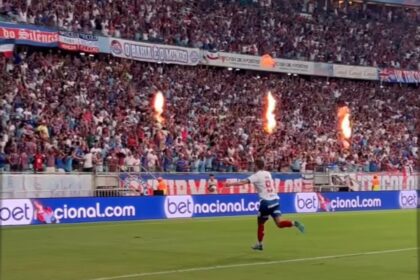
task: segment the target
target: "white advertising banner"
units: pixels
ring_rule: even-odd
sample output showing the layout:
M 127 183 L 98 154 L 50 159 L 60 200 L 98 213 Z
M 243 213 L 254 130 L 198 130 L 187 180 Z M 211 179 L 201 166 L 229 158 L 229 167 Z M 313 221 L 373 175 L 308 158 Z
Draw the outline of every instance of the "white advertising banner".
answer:
M 334 64 L 333 67 L 333 75 L 334 77 L 345 78 L 353 79 L 372 80 L 378 80 L 379 78 L 378 72 L 378 68 L 372 67 L 356 66 L 344 65 Z
M 92 175 L 86 174 L 81 175 L 75 174 L 2 174 L 0 177 L 0 197 L 4 199 L 17 198 L 37 198 L 60 197 L 73 197 L 92 196 L 94 192 L 93 179 Z
M 169 45 L 147 43 L 114 38 L 110 38 L 109 41 L 111 54 L 117 57 L 141 61 L 172 64 L 192 65 L 196 65 L 200 62 L 201 56 L 201 50 L 194 48 L 188 48 Z
M 310 62 L 297 60 L 279 59 L 274 59 L 274 65 L 271 67 L 261 67 L 261 57 L 257 56 L 223 52 L 214 52 L 204 51 L 203 57 L 202 64 L 213 66 L 255 70 L 262 71 L 289 73 L 301 74 L 310 75 L 316 75 L 314 68 L 315 62 Z
M 372 173 L 356 172 L 352 173 L 338 172 L 336 173 L 330 173 L 333 182 L 337 183 L 337 179 L 338 180 L 348 186 L 354 191 L 372 191 L 373 176 L 377 175 L 380 182 L 380 190 L 414 190 L 418 189 L 419 173 L 410 174 L 406 174 L 402 172 L 388 172 Z

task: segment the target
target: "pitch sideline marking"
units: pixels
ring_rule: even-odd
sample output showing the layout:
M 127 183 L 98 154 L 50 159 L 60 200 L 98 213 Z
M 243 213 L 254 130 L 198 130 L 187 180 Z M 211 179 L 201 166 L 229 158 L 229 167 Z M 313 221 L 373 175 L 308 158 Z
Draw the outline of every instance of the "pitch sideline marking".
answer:
M 419 249 L 419 247 L 412 247 L 410 248 L 406 248 L 389 250 L 373 251 L 356 253 L 336 255 L 324 256 L 282 260 L 262 262 L 247 263 L 226 265 L 220 265 L 204 267 L 200 267 L 181 269 L 161 271 L 140 273 L 134 274 L 121 275 L 119 276 L 105 277 L 90 279 L 88 280 L 107 280 L 124 279 L 137 277 L 138 278 L 150 276 L 162 275 L 166 275 L 170 274 L 191 272 L 204 271 L 224 269 L 244 267 L 268 265 L 277 264 L 292 263 L 310 261 L 323 260 L 354 257 L 357 256 L 374 255 L 408 251 L 415 250 Z

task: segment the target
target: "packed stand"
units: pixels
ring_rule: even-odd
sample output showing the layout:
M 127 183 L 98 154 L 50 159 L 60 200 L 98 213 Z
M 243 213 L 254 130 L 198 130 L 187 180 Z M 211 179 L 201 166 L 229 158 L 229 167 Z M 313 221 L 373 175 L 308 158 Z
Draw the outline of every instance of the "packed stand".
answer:
M 262 55 L 268 53 L 276 57 L 324 62 L 331 62 L 347 64 L 420 70 L 420 28 L 420 9 L 354 3 L 347 5 L 334 1 L 325 7 L 325 0 L 282 0 L 278 1 L 266 0 L 199 1 L 183 0 L 95 0 L 87 2 L 83 0 L 68 1 L 60 0 L 2 0 L 0 6 L 0 14 L 17 22 L 55 26 L 64 30 L 87 32 L 98 32 L 107 36 L 201 48 L 209 50 L 218 50 Z
M 324 79 L 202 67 L 189 67 L 141 63 L 104 56 L 94 57 L 45 52 L 22 52 L 12 59 L 0 58 L 0 121 L 0 171 L 68 172 L 75 171 L 164 171 L 168 172 L 241 171 L 254 170 L 254 158 L 264 156 L 272 171 L 303 171 L 326 167 L 335 170 L 354 170 L 373 171 L 412 170 L 418 157 L 418 126 L 420 97 L 418 86 L 381 85 L 373 82 L 338 80 L 328 82 Z M 351 108 L 353 133 L 351 149 L 345 150 L 337 139 L 336 109 L 345 104 Z M 263 129 L 263 96 L 270 89 L 279 103 L 276 111 L 278 126 L 273 134 L 267 135 Z M 163 125 L 156 122 L 152 107 L 153 97 L 158 89 L 166 98 Z

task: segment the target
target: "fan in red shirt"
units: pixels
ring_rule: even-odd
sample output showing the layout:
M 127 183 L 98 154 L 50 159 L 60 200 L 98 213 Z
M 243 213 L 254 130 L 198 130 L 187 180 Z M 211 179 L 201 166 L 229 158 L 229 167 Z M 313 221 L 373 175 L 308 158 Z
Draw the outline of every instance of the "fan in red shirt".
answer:
M 43 172 L 43 166 L 45 158 L 45 156 L 41 153 L 38 151 L 37 151 L 34 157 L 34 161 L 33 166 L 35 172 Z

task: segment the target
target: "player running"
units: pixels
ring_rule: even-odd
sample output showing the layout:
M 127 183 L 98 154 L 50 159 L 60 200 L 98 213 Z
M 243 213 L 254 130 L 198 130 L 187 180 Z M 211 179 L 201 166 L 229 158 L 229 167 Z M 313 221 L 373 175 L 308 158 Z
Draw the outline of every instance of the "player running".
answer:
M 295 227 L 303 234 L 305 229 L 303 224 L 297 221 L 285 220 L 281 220 L 281 215 L 279 197 L 273 186 L 273 180 L 270 172 L 264 170 L 265 162 L 261 159 L 257 159 L 255 162 L 258 171 L 247 179 L 234 182 L 225 182 L 225 187 L 235 186 L 239 186 L 251 183 L 254 185 L 257 190 L 260 200 L 260 205 L 257 219 L 258 227 L 257 234 L 258 242 L 251 248 L 255 250 L 263 250 L 264 226 L 265 223 L 269 218 L 271 216 L 278 228 L 284 228 Z

